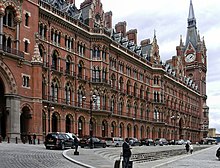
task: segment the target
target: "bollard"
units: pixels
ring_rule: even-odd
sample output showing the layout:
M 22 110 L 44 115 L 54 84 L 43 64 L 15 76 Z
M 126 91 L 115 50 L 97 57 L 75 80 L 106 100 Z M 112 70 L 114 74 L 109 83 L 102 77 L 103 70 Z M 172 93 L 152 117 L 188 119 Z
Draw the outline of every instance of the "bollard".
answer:
M 40 139 L 38 137 L 38 144 L 40 144 Z
M 0 143 L 2 143 L 2 138 L 0 134 Z
M 18 138 L 16 136 L 15 141 L 17 145 L 18 143 Z
M 8 143 L 10 143 L 10 138 L 8 136 Z

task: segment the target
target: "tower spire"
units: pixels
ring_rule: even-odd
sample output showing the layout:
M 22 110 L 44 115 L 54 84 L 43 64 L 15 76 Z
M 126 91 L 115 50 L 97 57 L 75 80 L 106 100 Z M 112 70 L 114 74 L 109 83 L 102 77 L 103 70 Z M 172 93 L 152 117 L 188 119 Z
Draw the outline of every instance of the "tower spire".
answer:
M 196 26 L 196 21 L 195 17 L 194 10 L 192 2 L 192 0 L 190 0 L 190 4 L 188 18 L 188 27 L 195 26 Z
M 188 17 L 188 25 L 187 29 L 186 44 L 185 42 L 186 46 L 186 48 L 189 43 L 191 43 L 192 44 L 194 48 L 196 48 L 197 42 L 197 33 L 196 20 L 194 12 L 193 3 L 192 5 L 192 0 L 190 0 L 189 12 Z

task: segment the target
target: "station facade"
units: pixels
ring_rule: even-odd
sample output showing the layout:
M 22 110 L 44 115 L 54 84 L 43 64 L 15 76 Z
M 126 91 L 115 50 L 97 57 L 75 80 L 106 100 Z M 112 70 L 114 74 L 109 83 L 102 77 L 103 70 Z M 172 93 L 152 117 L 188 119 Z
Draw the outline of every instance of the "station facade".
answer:
M 74 0 L 25 0 L 21 1 L 13 0 L 0 0 L 0 114 L 0 132 L 3 139 L 16 137 L 24 139 L 28 133 L 36 134 L 38 138 L 43 140 L 47 132 L 73 132 L 80 137 L 88 135 L 99 137 L 135 137 L 139 139 L 144 137 L 153 138 L 165 138 L 169 140 L 176 139 L 189 139 L 195 142 L 207 136 L 209 120 L 209 109 L 206 103 L 207 98 L 206 91 L 207 58 L 204 38 L 201 39 L 197 29 L 192 1 L 190 1 L 187 32 L 185 42 L 180 37 L 180 42 L 176 49 L 176 54 L 164 63 L 161 59 L 155 32 L 152 39 L 143 39 L 138 45 L 137 36 L 137 29 L 126 30 L 127 21 L 119 22 L 113 28 L 112 21 L 112 11 L 104 12 L 103 5 L 100 0 L 85 0 L 77 10 Z

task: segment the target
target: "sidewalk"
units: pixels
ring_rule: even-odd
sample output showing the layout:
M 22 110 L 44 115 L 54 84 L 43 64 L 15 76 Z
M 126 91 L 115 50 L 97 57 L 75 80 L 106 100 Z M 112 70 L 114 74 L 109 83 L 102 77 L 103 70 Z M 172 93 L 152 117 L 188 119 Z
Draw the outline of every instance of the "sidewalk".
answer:
M 103 157 L 96 153 L 95 150 L 97 149 L 84 149 L 80 148 L 79 151 L 79 155 L 74 155 L 74 149 L 65 150 L 63 153 L 63 155 L 64 157 L 72 162 L 73 162 L 86 168 L 113 168 L 114 166 L 114 160 L 108 159 L 103 156 Z
M 63 156 L 70 161 L 82 166 L 82 167 L 89 168 L 114 168 L 114 164 L 115 160 L 119 159 L 120 154 L 121 152 L 121 148 L 96 148 L 92 149 L 84 148 L 79 148 L 79 155 L 74 155 L 74 149 L 65 150 L 63 153 Z M 176 145 L 174 146 L 154 147 L 145 147 L 147 146 L 137 147 L 133 148 L 132 151 L 133 154 L 138 153 L 148 153 L 158 151 L 174 149 L 179 149 L 186 148 L 182 145 Z M 164 160 L 172 160 L 176 158 L 179 158 L 187 156 L 185 155 L 178 155 L 180 156 L 176 156 L 163 159 L 154 161 L 142 162 L 144 161 L 138 162 L 133 162 L 133 167 L 136 168 L 144 168 L 150 166 L 150 167 L 154 165 L 156 163 L 164 162 Z M 122 168 L 122 163 L 120 165 Z

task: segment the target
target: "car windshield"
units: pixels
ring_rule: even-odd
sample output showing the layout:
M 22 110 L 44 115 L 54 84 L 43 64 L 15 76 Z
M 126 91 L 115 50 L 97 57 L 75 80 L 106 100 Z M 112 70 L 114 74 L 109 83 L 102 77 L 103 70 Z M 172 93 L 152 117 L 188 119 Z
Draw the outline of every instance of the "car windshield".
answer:
M 55 134 L 49 134 L 48 133 L 47 138 L 57 138 L 57 135 Z

